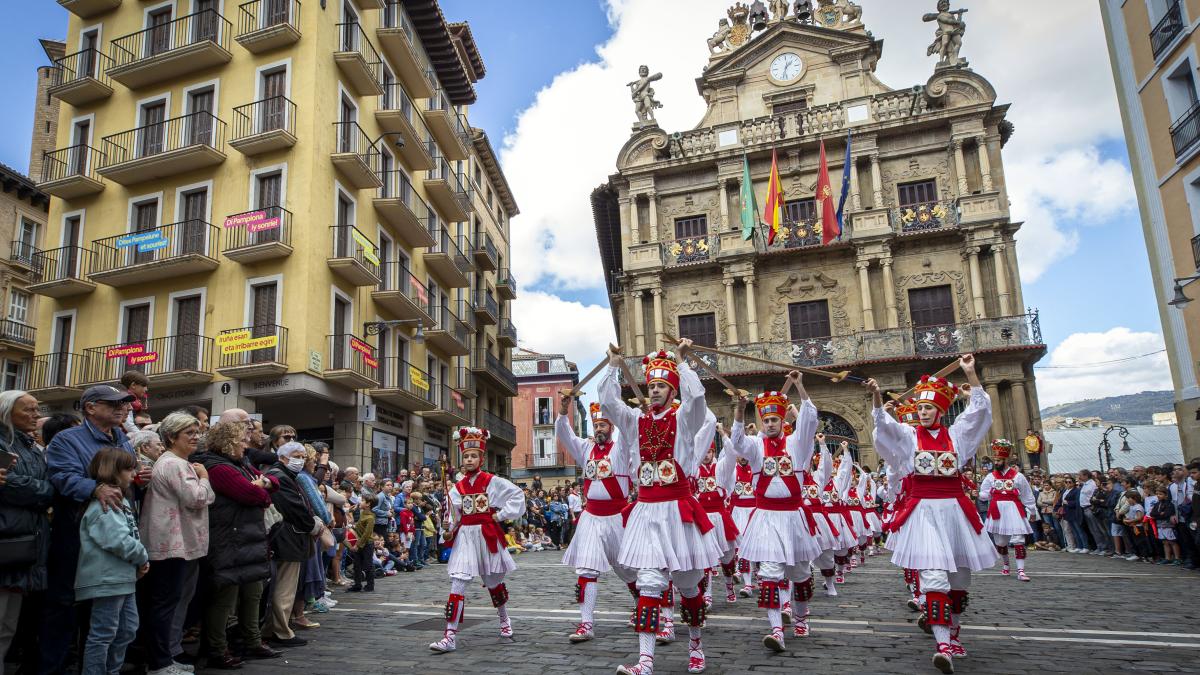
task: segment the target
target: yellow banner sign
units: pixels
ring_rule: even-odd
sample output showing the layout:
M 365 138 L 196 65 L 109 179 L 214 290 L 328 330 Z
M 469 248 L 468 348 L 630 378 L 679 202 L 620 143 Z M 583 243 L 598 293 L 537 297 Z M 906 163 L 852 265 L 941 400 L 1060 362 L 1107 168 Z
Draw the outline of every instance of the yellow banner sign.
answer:
M 357 230 L 353 230 L 352 235 L 354 239 L 363 249 L 363 254 L 364 258 L 373 264 L 379 265 L 380 261 L 376 254 L 374 244 L 364 235 Z
M 430 387 L 423 371 L 420 370 L 413 366 L 409 366 L 409 373 L 410 381 L 414 387 L 424 391 L 428 391 Z
M 251 338 L 247 330 L 245 339 L 237 341 L 227 341 L 221 343 L 221 354 L 227 354 L 240 353 L 242 352 L 261 349 L 273 348 L 278 345 L 278 336 L 272 335 L 256 338 Z

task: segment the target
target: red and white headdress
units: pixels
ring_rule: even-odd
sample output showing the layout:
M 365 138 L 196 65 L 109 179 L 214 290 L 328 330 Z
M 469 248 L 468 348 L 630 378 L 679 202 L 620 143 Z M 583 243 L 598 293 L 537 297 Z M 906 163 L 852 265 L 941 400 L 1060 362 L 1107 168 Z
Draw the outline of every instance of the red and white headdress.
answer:
M 915 388 L 917 394 L 916 403 L 928 403 L 934 406 L 943 414 L 947 411 L 950 406 L 957 398 L 958 388 L 946 379 L 928 375 L 924 375 Z
M 593 426 L 598 422 L 602 421 L 611 424 L 611 421 L 604 417 L 601 411 L 601 405 L 597 402 L 592 402 L 589 406 L 589 413 Z
M 917 401 L 911 398 L 906 401 L 898 401 L 894 408 L 899 421 L 914 426 L 920 426 L 920 422 L 917 410 Z
M 680 387 L 677 361 L 674 353 L 660 350 L 644 357 L 643 362 L 645 370 L 645 381 L 647 385 L 657 381 L 663 382 L 669 385 L 678 393 Z
M 770 416 L 775 416 L 783 419 L 788 405 L 788 399 L 776 391 L 759 394 L 755 400 L 755 405 L 760 419 L 765 419 Z
M 482 429 L 475 427 L 461 427 L 458 432 L 459 438 L 458 445 L 461 454 L 470 451 L 478 452 L 482 454 L 486 452 L 486 447 L 490 434 L 486 429 Z
M 1011 442 L 1006 439 L 1001 438 L 993 440 L 991 447 L 991 453 L 994 460 L 1007 460 L 1011 457 L 1013 450 L 1013 446 Z

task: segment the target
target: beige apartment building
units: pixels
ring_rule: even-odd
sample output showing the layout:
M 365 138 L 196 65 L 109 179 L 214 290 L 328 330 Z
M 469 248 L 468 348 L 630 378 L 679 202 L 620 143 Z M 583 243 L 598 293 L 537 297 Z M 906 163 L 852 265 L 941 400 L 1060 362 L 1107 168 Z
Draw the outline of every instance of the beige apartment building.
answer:
M 508 356 L 516 340 L 509 306 L 516 288 L 508 272 L 510 220 L 518 211 L 488 137 L 466 121 L 485 67 L 467 23 L 449 23 L 435 0 L 249 0 L 58 0 L 70 13 L 65 54 L 55 60 L 49 94 L 61 102 L 55 145 L 44 157 L 37 186 L 55 198 L 32 260 L 39 303 L 37 349 L 25 384 L 52 408 L 68 407 L 87 384 L 114 381 L 128 368 L 142 369 L 151 379 L 151 410 L 156 416 L 192 402 L 218 411 L 235 406 L 263 415 L 266 424 L 294 424 L 304 439 L 331 441 L 335 461 L 390 474 L 408 464 L 434 461 L 455 447 L 450 436 L 459 425 L 478 424 L 493 429 L 491 466 L 506 473 L 513 438 L 511 398 L 516 392 Z
M 1200 295 L 1200 286 L 1186 287 L 1200 272 L 1200 86 L 1197 28 L 1200 24 L 1200 0 L 1100 0 L 1104 24 L 1137 194 L 1175 396 L 1174 406 L 1184 457 L 1188 460 L 1200 458 L 1200 361 L 1200 307 L 1188 301 Z
M 868 32 L 856 4 L 841 2 L 820 9 L 811 23 L 775 16 L 760 30 L 748 24 L 744 4 L 730 8 L 731 29 L 710 39 L 711 59 L 695 83 L 708 108 L 693 130 L 663 130 L 652 119 L 638 122 L 616 157 L 617 172 L 592 193 L 593 213 L 618 337 L 632 356 L 663 346 L 665 334 L 692 338 L 696 343 L 792 365 L 815 367 L 877 378 L 884 388 L 898 393 L 968 351 L 977 354 L 982 379 L 994 405 L 993 435 L 1014 439 L 1040 424 L 1033 366 L 1045 353 L 1036 313 L 1025 309 L 1015 248 L 1020 223 L 1010 221 L 1002 149 L 1014 130 L 991 84 L 960 59 L 930 65 L 927 79 L 885 85 L 874 74 L 884 46 Z M 819 408 L 822 430 L 852 439 L 861 459 L 875 465 L 869 398 L 860 386 L 807 376 L 804 381 Z M 770 245 L 763 230 L 744 240 L 739 219 L 743 157 L 747 158 L 761 214 L 773 149 L 777 151 L 786 204 L 784 226 Z M 850 186 L 843 237 L 822 247 L 814 199 L 820 142 L 824 140 L 835 200 L 840 192 L 847 138 L 852 131 Z M 785 369 L 722 356 L 705 360 L 740 388 L 755 392 L 781 388 Z M 712 378 L 705 378 L 710 408 L 729 420 L 728 397 Z M 924 45 L 892 45 L 892 49 L 924 49 Z

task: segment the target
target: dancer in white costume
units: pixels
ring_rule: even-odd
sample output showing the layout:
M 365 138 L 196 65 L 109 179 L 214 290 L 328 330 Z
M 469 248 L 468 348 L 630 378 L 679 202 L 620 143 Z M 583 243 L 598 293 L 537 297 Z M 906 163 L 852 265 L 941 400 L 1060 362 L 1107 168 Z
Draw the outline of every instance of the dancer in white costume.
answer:
M 754 491 L 757 478 L 746 457 L 735 457 L 734 485 L 732 494 L 728 502 L 733 520 L 739 532 L 736 545 L 735 563 L 737 567 L 737 573 L 742 579 L 742 587 L 738 594 L 744 598 L 751 598 L 754 589 L 752 564 L 739 554 L 744 541 L 744 533 L 755 507 Z M 727 445 L 731 444 L 730 438 L 721 425 L 718 425 L 718 431 Z
M 821 547 L 821 553 L 813 563 L 822 573 L 825 594 L 831 598 L 838 595 L 834 578 L 835 570 L 835 551 L 840 548 L 839 538 L 842 533 L 832 521 L 830 512 L 822 498 L 822 487 L 829 482 L 833 462 L 823 433 L 816 433 L 815 441 L 819 448 L 811 463 L 812 470 L 805 473 L 803 507 L 808 514 L 812 515 L 816 526 L 816 537 Z
M 517 567 L 506 549 L 500 523 L 518 518 L 525 513 L 525 498 L 521 489 L 509 481 L 481 470 L 489 434 L 486 430 L 470 427 L 459 429 L 458 440 L 464 477 L 447 494 L 451 527 L 447 531 L 446 540 L 454 542 L 447 569 L 451 582 L 451 591 L 445 607 L 446 627 L 442 639 L 429 645 L 433 651 L 443 653 L 456 651 L 458 626 L 465 612 L 465 591 L 472 578 L 479 576 L 488 590 L 500 621 L 500 636 L 507 638 L 513 637 L 513 625 L 506 608 L 508 594 L 503 578 Z
M 788 398 L 774 391 L 760 395 L 754 400 L 762 433 L 759 437 L 746 436 L 744 426 L 745 400 L 739 397 L 735 404 L 731 441 L 738 455 L 749 459 L 751 467 L 758 475 L 755 510 L 744 534 L 742 556 L 758 564 L 761 581 L 759 607 L 766 610 L 772 631 L 763 638 L 763 645 L 775 651 L 784 651 L 782 608 L 783 581 L 789 581 L 792 588 L 794 635 L 800 638 L 808 635 L 808 603 L 812 595 L 811 561 L 820 555 L 821 547 L 814 535 L 816 529 L 812 518 L 802 507 L 803 491 L 802 480 L 813 451 L 812 438 L 817 426 L 817 411 L 804 389 L 799 372 L 793 371 L 788 377 L 794 382 L 802 402 L 796 414 L 795 430 L 788 437 L 781 434 Z
M 576 630 L 569 638 L 571 642 L 586 642 L 594 637 L 594 611 L 598 592 L 597 579 L 610 568 L 625 583 L 632 586 L 636 581 L 637 571 L 619 565 L 616 560 L 624 530 L 622 511 L 628 504 L 628 496 L 635 469 L 633 459 L 635 448 L 614 438 L 612 424 L 602 416 L 599 404 L 593 401 L 589 410 L 596 440 L 580 438 L 571 427 L 568 412 L 575 398 L 565 396 L 560 398 L 559 415 L 555 424 L 556 443 L 571 455 L 577 466 L 583 467 L 584 491 L 587 500 L 584 511 L 580 516 L 571 542 L 563 558 L 563 564 L 575 568 L 577 576 L 576 597 L 580 606 L 581 618 Z
M 659 629 L 663 593 L 671 582 L 683 597 L 681 604 L 682 618 L 689 626 L 689 672 L 702 672 L 706 665 L 701 643 L 705 610 L 699 584 L 705 569 L 721 556 L 721 548 L 712 535 L 713 525 L 692 493 L 685 476 L 694 475 L 703 456 L 696 442 L 698 432 L 705 422 L 704 388 L 696 374 L 684 361 L 692 343 L 685 338 L 678 345 L 681 361 L 662 350 L 643 359 L 649 402 L 646 411 L 631 408 L 623 402 L 616 373 L 624 367 L 621 354 L 610 353 L 610 364 L 598 387 L 603 415 L 611 420 L 623 436 L 637 439 L 639 448 L 638 499 L 629 513 L 617 562 L 638 572 L 639 595 L 634 628 L 639 638 L 640 653 L 638 663 L 620 666 L 616 672 L 628 675 L 650 675 L 654 668 L 655 636 Z M 677 391 L 682 403 L 676 411 L 670 404 Z
M 843 440 L 839 445 L 838 454 L 830 459 L 828 452 L 822 448 L 820 474 L 826 478 L 820 496 L 822 507 L 827 515 L 835 533 L 832 555 L 834 565 L 836 569 L 835 583 L 839 584 L 844 583 L 846 570 L 849 564 L 849 550 L 857 544 L 857 535 L 852 526 L 849 509 L 843 497 L 847 492 L 851 480 L 852 460 L 850 455 L 848 442 Z M 826 569 L 827 562 L 822 558 L 822 570 Z
M 971 386 L 969 404 L 947 429 L 940 420 L 956 397 L 958 389 L 948 381 L 934 376 L 923 376 L 916 388 L 920 426 L 915 428 L 895 420 L 884 405 L 878 384 L 872 379 L 864 383 L 873 396 L 876 450 L 889 466 L 895 467 L 898 477 L 912 477 L 903 506 L 897 510 L 894 521 L 896 531 L 889 541 L 893 564 L 918 571 L 920 587 L 925 597 L 926 619 L 938 644 L 932 663 L 944 673 L 953 673 L 953 656 L 966 656 L 959 638 L 959 615 L 966 609 L 971 572 L 991 568 L 997 560 L 996 551 L 984 532 L 976 508 L 964 491 L 960 472 L 973 458 L 991 424 L 991 403 L 975 372 L 975 356 L 965 354 L 959 362 Z
M 1030 581 L 1025 568 L 1026 554 L 1025 537 L 1033 532 L 1029 520 L 1036 517 L 1036 502 L 1029 482 L 1016 466 L 1007 466 L 1013 450 L 1012 443 L 1004 439 L 995 439 L 991 446 L 994 463 L 993 469 L 982 481 L 978 492 L 980 500 L 989 502 L 988 515 L 985 530 L 990 534 L 1003 561 L 1001 575 L 1010 576 L 1008 548 L 1013 546 L 1015 554 L 1018 580 Z
M 699 467 L 696 481 L 696 496 L 714 526 L 715 538 L 722 548 L 722 555 L 709 569 L 704 585 L 705 606 L 711 608 L 713 593 L 712 589 L 718 565 L 724 577 L 727 602 L 732 603 L 736 601 L 735 585 L 736 553 L 740 535 L 740 531 L 731 514 L 729 502 L 735 486 L 736 459 L 730 443 L 724 442 L 718 459 L 715 436 L 709 433 L 713 439 Z M 715 426 L 715 416 L 709 411 L 706 415 L 706 422 L 710 417 Z M 702 441 L 708 424 L 706 424 L 697 440 Z

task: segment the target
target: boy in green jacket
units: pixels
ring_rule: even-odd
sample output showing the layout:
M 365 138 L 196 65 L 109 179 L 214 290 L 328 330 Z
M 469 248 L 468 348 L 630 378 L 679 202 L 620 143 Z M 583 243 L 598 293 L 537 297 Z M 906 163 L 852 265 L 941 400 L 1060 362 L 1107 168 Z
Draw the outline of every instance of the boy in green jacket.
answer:
M 356 540 L 353 552 L 353 560 L 355 565 L 354 584 L 346 592 L 374 591 L 374 573 L 372 536 L 374 531 L 375 517 L 372 509 L 378 501 L 374 493 L 364 492 L 360 507 L 359 517 L 354 526 L 353 530 Z M 364 576 L 366 581 L 365 589 L 363 585 Z

